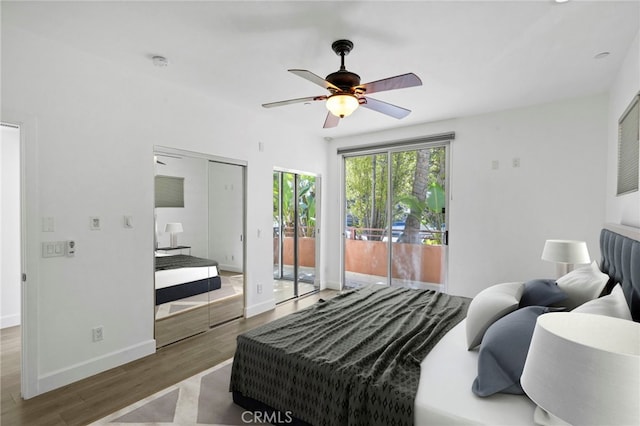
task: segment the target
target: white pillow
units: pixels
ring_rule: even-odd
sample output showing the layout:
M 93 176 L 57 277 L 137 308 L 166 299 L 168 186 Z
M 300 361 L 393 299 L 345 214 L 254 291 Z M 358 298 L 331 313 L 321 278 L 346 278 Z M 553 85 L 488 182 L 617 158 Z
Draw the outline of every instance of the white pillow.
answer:
M 566 300 L 560 303 L 560 305 L 566 307 L 570 310 L 588 301 L 598 298 L 610 277 L 600 271 L 595 261 L 588 265 L 574 270 L 563 276 L 557 280 L 557 284 L 568 296 Z
M 632 316 L 623 292 L 621 285 L 617 284 L 609 295 L 587 302 L 571 311 L 574 312 L 578 312 L 602 315 L 624 319 L 628 320 L 632 320 Z
M 490 325 L 507 314 L 514 311 L 518 308 L 520 299 L 524 288 L 524 282 L 507 283 L 497 284 L 485 289 L 473 298 L 468 309 L 466 321 L 466 333 L 468 349 L 471 350 L 480 344 L 485 333 Z

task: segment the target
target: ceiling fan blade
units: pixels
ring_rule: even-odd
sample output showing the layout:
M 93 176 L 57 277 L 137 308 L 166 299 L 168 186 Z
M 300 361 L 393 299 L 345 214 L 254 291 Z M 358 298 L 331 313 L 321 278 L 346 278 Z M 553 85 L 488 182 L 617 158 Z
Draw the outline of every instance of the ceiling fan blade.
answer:
M 281 106 L 298 103 L 317 101 L 326 100 L 328 96 L 324 95 L 308 97 L 303 98 L 299 98 L 281 101 L 269 103 L 262 104 L 263 107 L 268 108 Z
M 422 85 L 420 78 L 416 75 L 412 73 L 408 73 L 376 81 L 363 84 L 354 88 L 357 89 L 364 89 L 364 94 L 369 94 L 384 91 L 418 86 Z
M 388 103 L 382 101 L 367 97 L 362 97 L 365 99 L 365 103 L 362 103 L 361 106 L 393 117 L 399 119 L 406 117 L 411 111 L 407 109 Z
M 288 71 L 324 88 L 332 92 L 341 90 L 338 87 L 327 81 L 323 78 L 307 70 L 295 69 L 289 69 Z
M 340 117 L 334 115 L 330 112 L 328 112 L 323 128 L 331 128 L 335 127 L 339 124 L 340 118 Z

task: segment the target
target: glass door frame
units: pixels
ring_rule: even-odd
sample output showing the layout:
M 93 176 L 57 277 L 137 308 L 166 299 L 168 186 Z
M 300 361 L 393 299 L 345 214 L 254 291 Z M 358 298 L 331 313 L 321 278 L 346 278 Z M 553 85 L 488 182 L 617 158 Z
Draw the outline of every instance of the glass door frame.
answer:
M 281 219 L 282 213 L 283 174 L 290 174 L 294 176 L 293 192 L 293 205 L 295 221 L 293 240 L 293 269 L 292 278 L 294 290 L 292 297 L 276 302 L 280 303 L 320 291 L 320 234 L 321 212 L 321 176 L 315 173 L 277 167 L 273 168 L 273 175 L 278 174 L 278 190 L 280 195 L 278 202 L 278 216 Z M 299 234 L 298 230 L 299 210 L 299 180 L 300 176 L 310 176 L 314 178 L 315 200 L 315 223 L 314 278 L 313 282 L 314 290 L 300 294 L 299 285 L 300 280 L 299 271 Z M 278 221 L 278 240 L 277 244 L 279 268 L 279 277 L 276 279 L 284 279 L 284 251 L 282 219 Z
M 442 283 L 439 287 L 439 291 L 446 293 L 448 284 L 449 222 L 450 213 L 449 206 L 449 201 L 451 197 L 450 187 L 451 175 L 451 142 L 456 136 L 452 133 L 440 137 L 436 136 L 437 140 L 424 140 L 428 138 L 406 141 L 351 149 L 347 149 L 342 152 L 338 149 L 338 154 L 341 158 L 340 177 L 340 233 L 341 237 L 340 252 L 340 286 L 341 290 L 345 288 L 346 282 L 345 257 L 346 250 L 345 225 L 345 220 L 347 212 L 346 205 L 346 159 L 361 156 L 386 154 L 388 167 L 386 180 L 388 201 L 392 197 L 393 181 L 392 155 L 399 152 L 414 151 L 431 148 L 444 147 L 445 151 L 445 213 L 444 217 L 446 228 L 442 229 L 444 233 L 442 269 Z M 393 207 L 392 202 L 387 202 L 387 217 L 389 218 L 385 232 L 388 236 L 387 241 L 387 287 L 392 285 L 392 249 Z

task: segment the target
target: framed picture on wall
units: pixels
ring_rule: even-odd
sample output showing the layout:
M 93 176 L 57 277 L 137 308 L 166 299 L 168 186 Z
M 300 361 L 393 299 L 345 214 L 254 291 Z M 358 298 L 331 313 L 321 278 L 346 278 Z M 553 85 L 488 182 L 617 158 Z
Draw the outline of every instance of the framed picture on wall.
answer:
M 618 132 L 618 159 L 617 182 L 617 195 L 621 195 L 638 191 L 639 181 L 640 141 L 640 92 L 634 96 L 630 104 L 619 119 Z

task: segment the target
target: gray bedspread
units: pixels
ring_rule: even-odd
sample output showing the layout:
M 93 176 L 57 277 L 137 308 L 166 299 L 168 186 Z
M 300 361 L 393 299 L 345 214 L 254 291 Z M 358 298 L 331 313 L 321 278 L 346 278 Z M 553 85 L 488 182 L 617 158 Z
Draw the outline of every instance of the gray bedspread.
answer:
M 238 336 L 232 371 L 230 389 L 284 412 L 289 410 L 294 417 L 317 426 L 326 425 L 413 425 L 414 400 L 418 385 L 421 361 L 442 336 L 465 317 L 470 299 L 424 290 L 375 286 L 344 293 Z
M 218 262 L 214 260 L 195 257 L 187 255 L 173 255 L 169 256 L 163 256 L 155 257 L 155 270 L 162 270 L 183 268 L 190 267 L 218 266 Z

